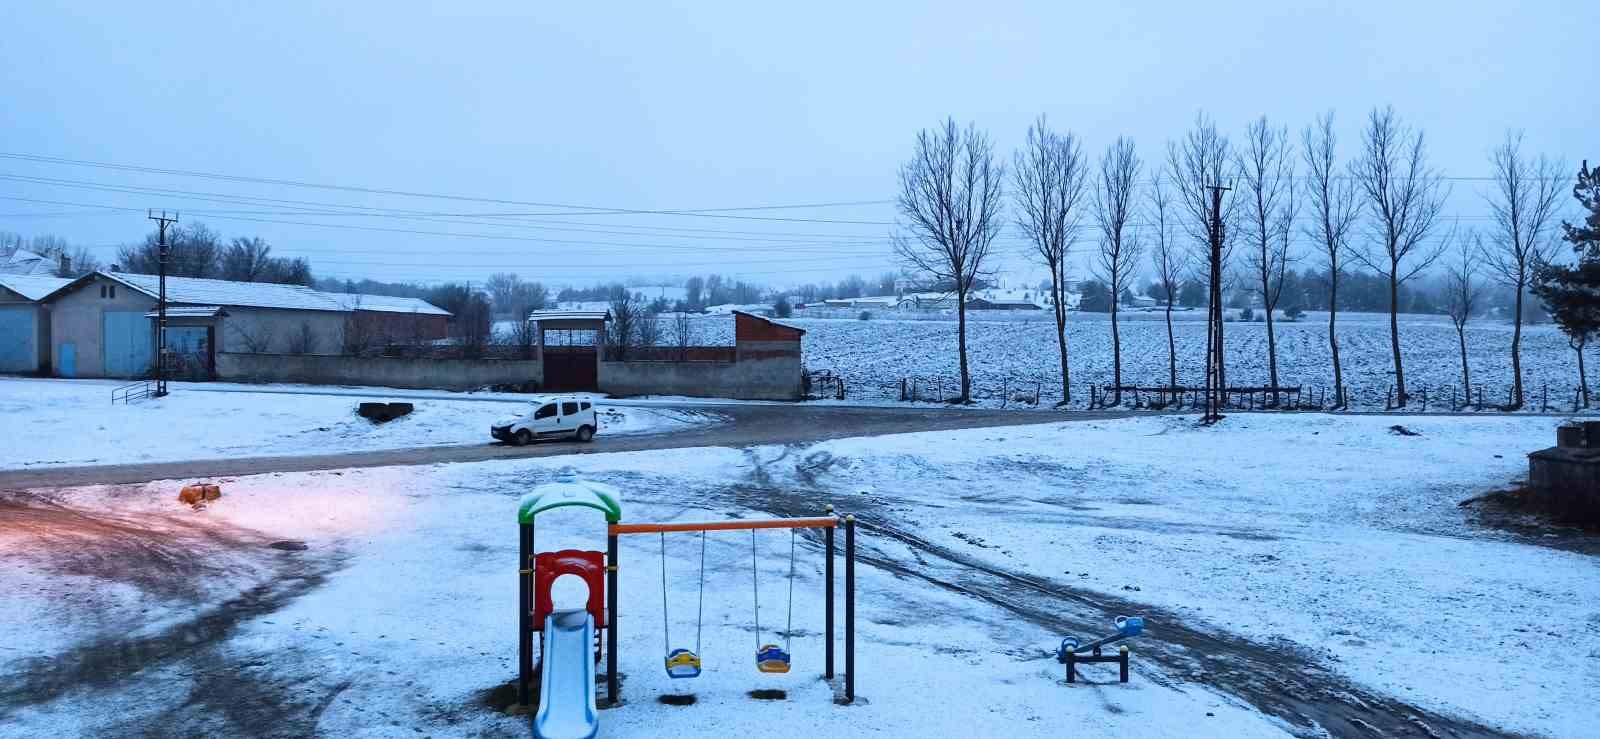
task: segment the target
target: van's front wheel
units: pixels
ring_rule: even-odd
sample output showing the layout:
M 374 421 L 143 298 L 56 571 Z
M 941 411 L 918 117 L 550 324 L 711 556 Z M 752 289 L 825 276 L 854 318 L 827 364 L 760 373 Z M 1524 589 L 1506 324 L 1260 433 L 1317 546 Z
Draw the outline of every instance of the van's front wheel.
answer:
M 527 429 L 520 429 L 513 436 L 513 444 L 520 446 L 524 446 L 530 444 L 533 440 L 533 434 Z
M 586 425 L 580 427 L 577 431 L 575 437 L 577 441 L 585 443 L 591 442 L 594 436 L 594 429 L 591 427 Z

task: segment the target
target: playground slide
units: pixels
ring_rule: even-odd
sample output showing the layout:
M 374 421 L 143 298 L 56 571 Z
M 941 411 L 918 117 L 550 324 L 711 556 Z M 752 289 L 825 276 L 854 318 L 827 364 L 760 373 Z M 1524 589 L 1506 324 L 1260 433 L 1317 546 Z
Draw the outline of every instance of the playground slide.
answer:
M 543 664 L 541 670 L 540 704 L 534 720 L 534 734 L 540 739 L 591 739 L 596 736 L 599 724 L 595 701 L 594 622 L 586 609 L 556 611 L 546 618 L 543 633 Z

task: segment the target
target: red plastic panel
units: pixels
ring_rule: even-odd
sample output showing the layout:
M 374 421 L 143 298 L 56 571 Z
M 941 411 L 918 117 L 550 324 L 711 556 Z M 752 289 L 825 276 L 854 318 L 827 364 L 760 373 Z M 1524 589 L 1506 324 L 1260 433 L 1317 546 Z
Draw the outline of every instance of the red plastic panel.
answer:
M 564 575 L 576 575 L 585 581 L 589 591 L 586 609 L 593 618 L 597 629 L 606 626 L 603 616 L 605 604 L 604 563 L 604 553 L 598 551 L 562 550 L 536 554 L 534 577 L 534 630 L 542 630 L 545 618 L 554 611 L 550 591 L 555 580 Z

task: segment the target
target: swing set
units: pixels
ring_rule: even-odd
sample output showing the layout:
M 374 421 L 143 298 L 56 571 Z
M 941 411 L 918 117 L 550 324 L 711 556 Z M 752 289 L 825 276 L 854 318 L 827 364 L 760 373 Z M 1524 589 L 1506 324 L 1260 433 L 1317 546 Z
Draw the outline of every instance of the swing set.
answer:
M 666 560 L 666 532 L 659 532 L 661 544 L 660 550 L 662 594 L 664 661 L 667 675 L 675 680 L 699 677 L 702 669 L 701 646 L 702 642 L 705 572 L 706 530 L 700 532 L 700 558 L 699 567 L 695 648 L 691 650 L 684 648 L 672 648 L 668 607 L 669 596 Z M 752 589 L 756 644 L 756 664 L 759 671 L 765 673 L 786 673 L 790 671 L 793 624 L 793 589 L 796 553 L 796 528 L 790 528 L 790 544 L 786 617 L 783 647 L 773 643 L 763 643 L 761 636 L 758 555 L 756 529 L 751 527 Z
M 832 505 L 826 507 L 827 516 L 807 518 L 735 520 L 705 522 L 621 523 L 621 507 L 614 488 L 576 480 L 540 486 L 524 498 L 519 508 L 520 547 L 519 650 L 518 700 L 521 705 L 531 705 L 534 635 L 553 613 L 549 590 L 555 579 L 569 573 L 584 579 L 591 590 L 586 608 L 596 630 L 605 630 L 606 697 L 611 706 L 620 702 L 617 645 L 619 538 L 626 535 L 658 534 L 662 596 L 664 669 L 671 679 L 691 679 L 701 674 L 707 532 L 749 530 L 751 535 L 752 597 L 755 616 L 756 668 L 763 673 L 788 673 L 792 665 L 793 589 L 799 529 L 819 529 L 824 533 L 825 651 L 823 678 L 835 678 L 835 530 L 844 528 L 844 693 L 839 702 L 852 703 L 855 695 L 854 644 L 854 612 L 855 518 L 832 515 Z M 666 534 L 698 532 L 700 541 L 695 648 L 674 647 L 670 627 Z M 761 529 L 789 529 L 790 538 L 786 615 L 782 644 L 763 641 L 760 619 L 760 581 L 757 531 Z M 607 518 L 607 551 L 536 552 L 534 520 L 539 513 L 568 505 L 600 510 Z M 595 634 L 595 661 L 601 657 L 599 633 Z

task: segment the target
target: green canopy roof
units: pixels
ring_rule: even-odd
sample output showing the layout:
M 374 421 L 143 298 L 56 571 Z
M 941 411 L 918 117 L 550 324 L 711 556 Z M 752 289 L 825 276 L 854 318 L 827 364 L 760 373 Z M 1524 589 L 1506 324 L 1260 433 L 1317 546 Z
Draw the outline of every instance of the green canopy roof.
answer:
M 540 485 L 521 499 L 518 512 L 518 524 L 530 524 L 538 514 L 555 508 L 573 506 L 592 508 L 603 513 L 608 523 L 617 523 L 621 517 L 620 497 L 616 489 L 606 485 L 569 477 L 559 482 Z

